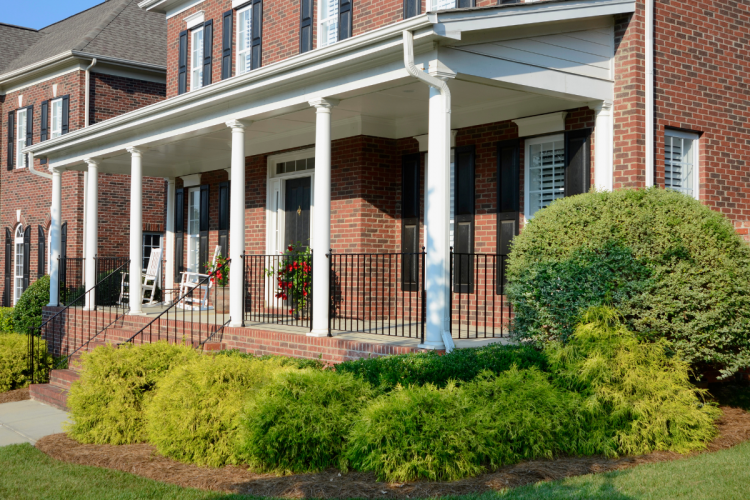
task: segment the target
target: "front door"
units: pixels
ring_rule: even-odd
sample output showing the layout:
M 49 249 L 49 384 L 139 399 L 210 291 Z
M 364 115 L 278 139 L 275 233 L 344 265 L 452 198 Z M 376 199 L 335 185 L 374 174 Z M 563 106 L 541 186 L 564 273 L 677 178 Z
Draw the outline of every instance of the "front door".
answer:
M 311 177 L 302 177 L 304 178 L 290 179 L 285 182 L 285 219 L 284 223 L 285 229 L 284 248 L 286 249 L 290 245 L 295 245 L 299 244 L 304 247 L 310 246 L 310 217 L 311 195 Z

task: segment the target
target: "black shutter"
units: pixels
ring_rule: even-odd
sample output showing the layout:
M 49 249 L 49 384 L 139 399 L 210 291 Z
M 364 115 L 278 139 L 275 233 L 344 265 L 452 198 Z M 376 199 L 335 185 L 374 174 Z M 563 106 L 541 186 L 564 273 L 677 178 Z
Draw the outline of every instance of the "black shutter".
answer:
M 473 293 L 474 269 L 474 260 L 473 256 L 474 248 L 475 177 L 474 166 L 474 145 L 454 149 L 454 211 L 454 291 L 461 293 Z
M 8 132 L 7 165 L 7 169 L 12 170 L 14 165 L 15 131 L 15 111 L 11 111 L 8 115 Z
M 510 249 L 510 245 L 513 239 L 519 232 L 520 204 L 520 144 L 518 140 L 510 140 L 497 143 L 497 202 L 498 206 L 497 227 L 497 250 L 499 266 L 497 272 L 497 294 L 503 294 L 505 282 L 505 265 Z
M 212 62 L 213 40 L 213 20 L 209 20 L 204 23 L 204 27 L 203 40 L 204 44 L 203 51 L 204 56 L 203 67 L 203 80 L 202 85 L 205 86 L 212 84 Z
M 58 262 L 59 264 L 58 279 L 60 298 L 60 302 L 62 303 L 63 292 L 67 289 L 67 263 L 66 259 L 67 253 L 67 222 L 62 224 L 61 229 L 61 240 L 60 253 Z
M 62 97 L 62 115 L 61 134 L 67 134 L 69 131 L 69 123 L 70 101 L 70 97 L 71 96 L 67 95 Z
M 468 8 L 476 6 L 474 0 L 457 0 L 456 4 L 458 8 Z
M 401 208 L 402 234 L 401 238 L 402 266 L 402 291 L 419 291 L 419 259 L 420 221 L 420 153 L 409 155 L 402 156 L 402 177 Z
M 262 0 L 253 0 L 252 5 L 252 17 L 251 28 L 252 34 L 251 51 L 252 69 L 256 69 L 262 66 L 262 30 L 263 8 L 263 4 Z
M 404 0 L 404 19 L 406 19 L 417 16 L 421 13 L 421 0 Z
M 26 117 L 27 121 L 26 130 L 26 142 L 25 146 L 27 147 L 33 144 L 33 119 L 34 109 L 33 105 L 28 107 Z M 26 164 L 28 168 L 29 162 L 30 155 L 26 153 Z
M 179 35 L 178 71 L 178 95 L 187 92 L 187 74 L 188 52 L 187 48 L 188 42 L 188 31 L 184 30 Z
M 588 192 L 590 187 L 590 143 L 591 129 L 584 129 L 565 133 L 565 196 L 571 196 Z
M 43 101 L 41 105 L 41 123 L 40 138 L 40 142 L 46 141 L 48 139 L 49 117 L 49 101 Z
M 30 263 L 31 231 L 31 227 L 32 226 L 28 225 L 24 232 L 23 257 L 23 292 L 28 288 L 30 281 Z
M 218 240 L 222 257 L 227 258 L 228 256 L 228 249 L 229 243 L 228 239 L 229 233 L 230 194 L 230 181 L 219 183 L 219 225 Z
M 183 266 L 184 264 L 184 208 L 184 189 L 177 189 L 175 193 L 175 219 L 174 223 L 175 227 L 175 280 L 179 281 L 184 270 Z
M 209 236 L 209 185 L 201 185 L 200 189 L 199 238 L 199 271 L 202 275 L 206 273 L 206 267 L 205 265 L 209 260 L 208 242 Z
M 46 242 L 45 233 L 43 228 L 40 224 L 38 227 L 38 268 L 37 273 L 38 279 L 46 274 Z
M 12 267 L 12 242 L 10 229 L 6 228 L 5 235 L 5 274 L 4 281 L 3 304 L 4 307 L 11 307 L 11 302 L 10 298 L 12 290 L 11 285 L 12 281 L 11 277 Z
M 61 225 L 61 236 L 60 259 L 66 259 L 67 255 L 67 221 Z
M 352 23 L 353 19 L 352 14 L 352 0 L 339 0 L 339 14 L 338 37 L 338 41 L 352 37 Z
M 301 0 L 300 48 L 300 53 L 304 53 L 313 49 L 313 45 L 313 8 L 314 0 Z
M 224 13 L 222 17 L 223 21 L 222 26 L 222 80 L 232 77 L 232 57 L 233 35 L 233 19 L 234 11 L 231 10 Z

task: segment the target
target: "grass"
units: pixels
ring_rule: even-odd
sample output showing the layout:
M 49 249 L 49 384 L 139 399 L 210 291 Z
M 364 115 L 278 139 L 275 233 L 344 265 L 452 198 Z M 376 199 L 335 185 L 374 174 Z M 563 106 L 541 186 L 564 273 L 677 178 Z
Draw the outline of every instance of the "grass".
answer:
M 520 500 L 546 498 L 557 499 L 575 499 L 594 498 L 606 500 L 657 499 L 746 499 L 750 479 L 750 441 L 731 449 L 672 462 L 644 465 L 624 471 L 576 477 L 554 482 L 542 483 L 497 493 L 457 497 L 453 500 Z M 31 446 L 26 444 L 0 447 L 0 498 L 29 499 L 156 499 L 185 499 L 236 500 L 258 498 L 249 496 L 227 495 L 172 486 L 120 472 L 63 463 L 53 460 Z

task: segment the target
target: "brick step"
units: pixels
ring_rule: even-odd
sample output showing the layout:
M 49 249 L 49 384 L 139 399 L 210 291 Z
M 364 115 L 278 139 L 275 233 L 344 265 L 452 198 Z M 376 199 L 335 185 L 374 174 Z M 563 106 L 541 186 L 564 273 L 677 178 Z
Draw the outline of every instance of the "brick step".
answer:
M 66 390 L 70 389 L 72 383 L 80 378 L 80 373 L 75 369 L 63 369 L 59 370 L 52 370 L 50 373 L 50 385 Z
M 63 410 L 68 411 L 67 402 L 68 390 L 49 384 L 32 384 L 30 387 L 30 396 L 32 400 L 38 401 Z

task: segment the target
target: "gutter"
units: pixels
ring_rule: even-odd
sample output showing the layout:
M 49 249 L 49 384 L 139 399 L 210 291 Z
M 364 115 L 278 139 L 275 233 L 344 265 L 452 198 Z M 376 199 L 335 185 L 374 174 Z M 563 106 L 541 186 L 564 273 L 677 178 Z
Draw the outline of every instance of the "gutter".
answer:
M 655 105 L 654 94 L 654 0 L 645 0 L 645 23 L 646 27 L 645 46 L 645 104 L 646 108 L 645 121 L 646 132 L 645 165 L 645 183 L 646 187 L 652 187 L 655 183 L 654 156 L 654 143 L 655 139 L 654 128 L 654 109 Z
M 84 127 L 88 127 L 90 118 L 90 71 L 97 63 L 97 58 L 93 58 L 90 65 L 85 69 L 85 106 Z
M 47 179 L 52 180 L 52 176 L 51 174 L 42 172 L 35 170 L 34 165 L 34 154 L 33 152 L 29 152 L 29 171 L 36 175 Z
M 404 64 L 407 71 L 410 75 L 420 80 L 426 84 L 437 89 L 446 100 L 446 109 L 451 110 L 451 94 L 446 82 L 427 73 L 417 68 L 414 62 L 414 51 L 413 40 L 414 36 L 411 31 L 403 30 L 403 36 Z

